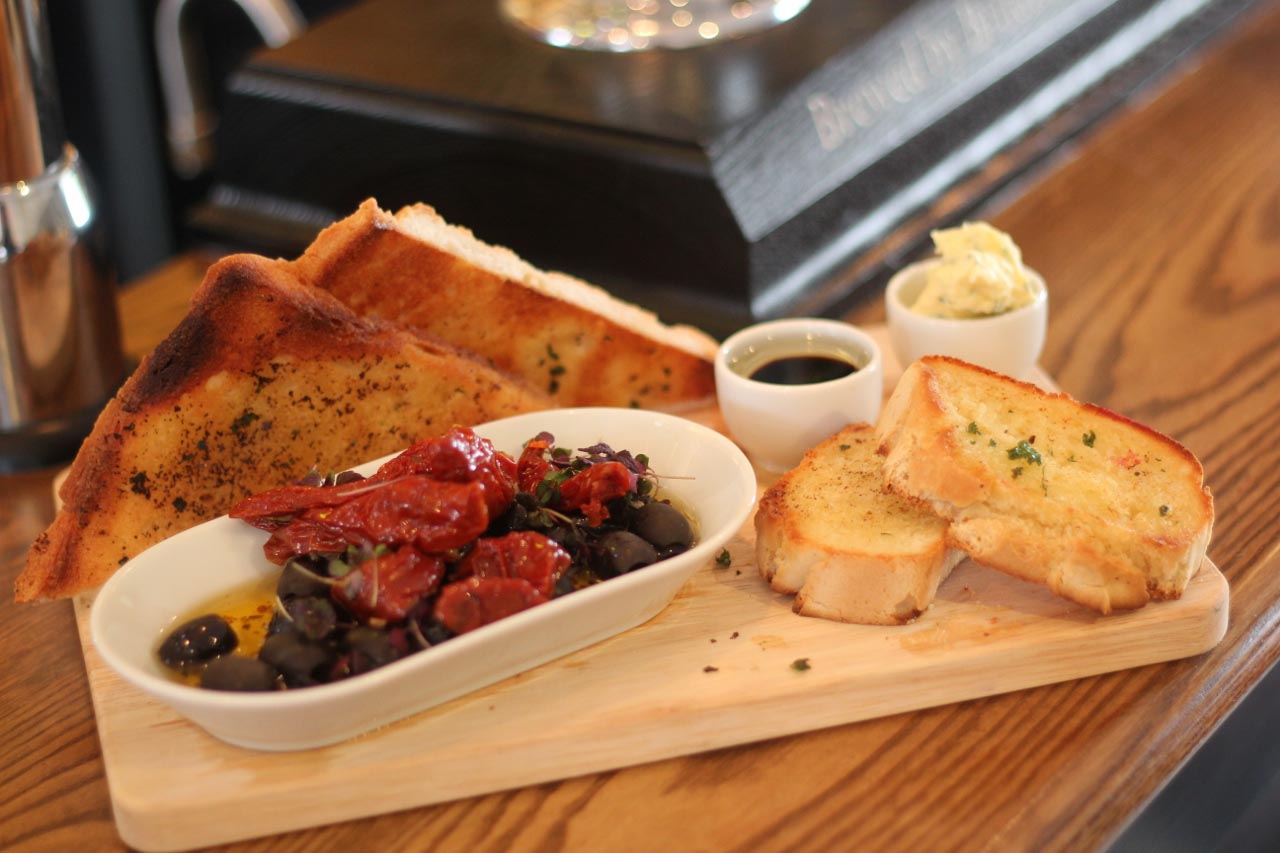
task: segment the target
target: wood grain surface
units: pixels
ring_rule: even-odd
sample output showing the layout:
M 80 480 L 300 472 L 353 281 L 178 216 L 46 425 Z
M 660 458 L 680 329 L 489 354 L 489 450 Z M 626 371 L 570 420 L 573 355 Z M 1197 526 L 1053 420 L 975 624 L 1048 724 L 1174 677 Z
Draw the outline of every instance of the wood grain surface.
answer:
M 366 849 L 504 850 L 1078 850 L 1104 847 L 1280 656 L 1280 450 L 1273 436 L 1280 410 L 1280 113 L 1274 106 L 1280 80 L 1280 6 L 1270 2 L 1162 90 L 1127 108 L 989 214 L 1022 244 L 1026 258 L 1051 282 L 1053 301 L 1045 366 L 1068 392 L 1117 409 L 1177 437 L 1202 457 L 1219 514 L 1210 554 L 1232 586 L 1230 625 L 1221 645 L 1203 656 L 495 794 L 282 836 L 236 848 L 283 851 Z M 0 847 L 13 850 L 110 849 L 121 847 L 113 825 L 72 609 L 67 603 L 18 607 L 5 595 L 0 615 Z M 6 477 L 0 503 L 0 578 L 14 579 L 28 544 L 51 517 L 50 472 Z M 127 339 L 141 351 L 178 319 L 148 308 L 193 284 L 190 268 L 161 271 L 125 296 Z M 880 307 L 867 303 L 852 316 L 863 322 L 880 318 Z
M 77 619 L 118 831 L 125 840 L 143 850 L 191 849 L 211 842 L 245 839 L 618 768 L 1201 654 L 1219 643 L 1227 626 L 1229 591 L 1222 575 L 1207 558 L 1180 599 L 1105 618 L 1032 585 L 964 561 L 940 587 L 935 604 L 910 626 L 851 626 L 792 614 L 793 596 L 775 593 L 759 578 L 751 519 L 729 544 L 731 566 L 704 565 L 661 613 L 641 626 L 362 737 L 322 749 L 285 754 L 256 752 L 223 744 L 127 683 L 103 661 L 92 644 L 89 622 L 92 593 L 76 601 Z M 881 347 L 887 392 L 902 374 L 883 325 L 865 327 Z M 724 429 L 715 407 L 688 415 L 715 428 Z M 1053 389 L 1050 378 L 1036 370 L 1031 379 Z M 800 672 L 791 665 L 802 658 L 810 668 Z M 370 795 L 352 799 L 352 786 Z
M 966 561 L 941 585 L 935 605 L 909 626 L 861 626 L 793 615 L 790 596 L 774 593 L 759 578 L 750 523 L 729 545 L 732 566 L 705 565 L 660 614 L 637 628 L 347 742 L 320 749 L 279 754 L 247 750 L 222 743 L 124 681 L 92 649 L 86 605 L 78 609 L 96 715 L 118 828 L 123 838 L 143 850 L 186 850 L 213 842 L 249 838 L 607 770 L 1200 654 L 1216 645 L 1226 628 L 1228 592 L 1224 578 L 1207 559 L 1180 599 L 1109 617 L 1095 615 L 1051 592 Z

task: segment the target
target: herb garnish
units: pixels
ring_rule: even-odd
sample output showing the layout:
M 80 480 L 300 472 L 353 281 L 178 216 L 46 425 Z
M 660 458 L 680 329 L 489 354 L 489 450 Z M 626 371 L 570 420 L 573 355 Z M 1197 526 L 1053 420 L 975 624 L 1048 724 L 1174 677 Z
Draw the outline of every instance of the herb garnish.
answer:
M 260 419 L 260 416 L 252 411 L 245 409 L 242 414 L 233 420 L 230 427 L 232 432 L 238 435 L 251 424 L 255 421 Z
M 731 565 L 731 556 L 726 547 L 715 557 L 715 562 L 722 567 L 727 567 Z
M 1043 464 L 1041 455 L 1031 444 L 1029 440 L 1023 440 L 1018 442 L 1015 446 L 1008 451 L 1008 458 L 1012 460 L 1023 459 L 1032 464 Z
M 802 672 L 807 671 L 811 669 L 809 658 L 799 658 L 792 662 L 790 666 L 794 670 Z
M 1159 508 L 1159 512 L 1162 517 L 1167 516 L 1170 510 L 1170 507 L 1166 505 L 1161 505 Z
M 602 462 L 617 462 L 623 465 L 626 469 L 640 477 L 652 474 L 648 467 L 648 458 L 644 453 L 634 457 L 628 450 L 615 451 L 607 444 L 600 443 L 586 448 L 579 448 L 580 453 L 586 454 L 585 460 L 580 460 L 579 468 L 583 468 Z M 552 459 L 552 464 L 558 467 L 569 464 L 568 457 L 557 457 Z
M 967 432 L 974 435 L 980 435 L 981 432 L 976 423 L 971 421 L 968 425 Z
M 562 364 L 553 364 L 549 370 L 549 374 L 548 393 L 553 394 L 557 393 L 560 387 L 559 377 L 565 373 L 567 368 Z M 558 362 L 561 358 L 549 342 L 546 346 L 546 351 L 549 358 L 554 362 Z
M 1096 433 L 1094 430 L 1090 430 L 1090 432 L 1083 435 L 1082 440 L 1085 445 L 1089 447 L 1094 447 L 1096 437 Z

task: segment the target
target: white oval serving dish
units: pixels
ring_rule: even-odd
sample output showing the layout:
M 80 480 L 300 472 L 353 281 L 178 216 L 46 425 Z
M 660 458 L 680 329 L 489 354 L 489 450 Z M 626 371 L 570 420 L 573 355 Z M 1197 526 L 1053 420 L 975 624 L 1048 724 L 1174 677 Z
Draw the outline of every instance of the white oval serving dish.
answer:
M 191 687 L 174 681 L 154 653 L 161 639 L 177 621 L 224 594 L 281 571 L 262 556 L 266 533 L 225 516 L 172 536 L 129 561 L 103 587 L 91 607 L 90 632 L 96 651 L 122 677 L 227 743 L 261 750 L 297 750 L 340 742 L 569 653 L 645 622 L 664 608 L 694 571 L 708 564 L 745 523 L 756 498 L 756 481 L 749 461 L 732 442 L 715 431 L 676 416 L 643 410 L 592 408 L 543 411 L 501 420 L 475 428 L 499 449 L 517 456 L 523 443 L 543 430 L 551 432 L 560 446 L 579 448 L 600 442 L 649 456 L 652 469 L 661 476 L 660 490 L 694 514 L 698 543 L 684 554 L 540 605 L 347 681 L 275 693 L 231 693 Z M 367 475 L 385 460 L 376 460 L 354 469 Z

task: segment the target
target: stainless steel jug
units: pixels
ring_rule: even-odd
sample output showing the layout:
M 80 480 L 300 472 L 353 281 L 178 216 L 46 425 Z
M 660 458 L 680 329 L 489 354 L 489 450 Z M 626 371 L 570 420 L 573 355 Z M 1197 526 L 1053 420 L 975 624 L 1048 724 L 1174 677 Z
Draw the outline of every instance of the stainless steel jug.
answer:
M 115 297 L 114 276 L 106 259 L 94 189 L 75 149 L 65 140 L 53 72 L 42 0 L 0 0 L 0 472 L 54 463 L 72 455 L 107 398 L 112 394 L 125 374 Z

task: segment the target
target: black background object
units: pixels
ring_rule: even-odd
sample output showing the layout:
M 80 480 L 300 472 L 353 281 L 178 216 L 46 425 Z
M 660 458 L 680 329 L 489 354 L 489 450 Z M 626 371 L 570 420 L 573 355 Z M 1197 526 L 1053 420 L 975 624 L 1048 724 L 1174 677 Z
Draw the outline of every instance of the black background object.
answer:
M 540 43 L 501 20 L 495 2 L 468 0 L 370 0 L 329 17 L 288 46 L 255 54 L 230 80 L 223 104 L 212 190 L 196 221 L 212 235 L 287 254 L 298 250 L 323 226 L 373 195 L 386 209 L 422 200 L 487 241 L 509 246 L 536 264 L 577 274 L 659 311 L 665 319 L 691 321 L 720 334 L 765 316 L 838 311 L 867 283 L 919 248 L 930 225 L 961 216 L 1123 98 L 1244 6 L 1246 0 L 917 0 L 913 2 L 816 0 L 798 17 L 763 33 L 689 50 L 617 54 L 561 49 Z

